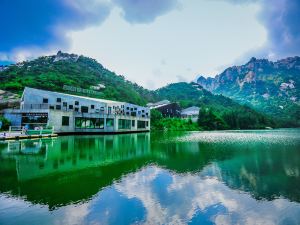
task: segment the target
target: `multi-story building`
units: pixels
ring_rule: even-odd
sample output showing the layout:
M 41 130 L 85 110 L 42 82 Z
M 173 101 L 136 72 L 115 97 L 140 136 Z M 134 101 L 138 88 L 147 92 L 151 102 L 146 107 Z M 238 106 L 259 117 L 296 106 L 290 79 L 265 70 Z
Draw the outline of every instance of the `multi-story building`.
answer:
M 20 109 L 9 109 L 3 110 L 3 113 L 6 118 L 10 120 L 13 126 L 24 126 L 29 129 L 33 129 L 37 127 L 54 127 L 55 133 L 70 133 L 93 132 L 127 132 L 150 131 L 150 109 L 148 108 L 124 102 L 120 102 L 94 98 L 73 95 L 36 89 L 25 87 L 20 104 Z

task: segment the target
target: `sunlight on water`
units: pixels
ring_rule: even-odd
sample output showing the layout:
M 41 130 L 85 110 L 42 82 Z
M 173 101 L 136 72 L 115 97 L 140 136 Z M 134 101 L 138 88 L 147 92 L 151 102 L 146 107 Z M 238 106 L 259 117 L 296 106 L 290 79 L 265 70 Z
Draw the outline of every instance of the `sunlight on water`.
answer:
M 183 137 L 178 137 L 172 140 L 178 142 L 195 142 L 218 143 L 232 143 L 237 142 L 245 144 L 254 142 L 263 143 L 273 144 L 277 143 L 287 145 L 297 145 L 300 141 L 300 137 L 299 132 L 292 130 L 259 130 L 257 131 L 222 131 L 200 132 L 193 132 Z

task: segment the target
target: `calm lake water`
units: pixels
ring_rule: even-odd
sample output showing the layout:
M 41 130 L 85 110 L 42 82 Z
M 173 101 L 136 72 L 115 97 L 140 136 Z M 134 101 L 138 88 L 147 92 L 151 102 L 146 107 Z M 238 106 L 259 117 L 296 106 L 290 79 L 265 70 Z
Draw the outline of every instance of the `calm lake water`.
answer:
M 300 129 L 288 130 L 207 132 L 152 133 L 105 136 L 77 136 L 59 137 L 55 139 L 31 140 L 0 143 L 0 224 L 28 224 L 32 225 L 51 224 L 249 224 L 300 224 Z

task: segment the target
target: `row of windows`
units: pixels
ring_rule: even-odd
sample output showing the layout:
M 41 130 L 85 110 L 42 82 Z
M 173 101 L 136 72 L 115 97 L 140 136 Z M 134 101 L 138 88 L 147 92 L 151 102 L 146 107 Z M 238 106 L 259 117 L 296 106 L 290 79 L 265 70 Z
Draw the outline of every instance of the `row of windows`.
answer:
M 103 118 L 94 118 L 76 117 L 75 120 L 75 128 L 88 129 L 104 129 L 105 119 Z M 118 119 L 118 129 L 131 129 L 131 127 L 135 127 L 135 120 Z M 137 121 L 137 127 L 138 129 L 145 128 L 149 126 L 149 122 L 147 121 Z M 67 116 L 62 116 L 62 126 L 69 126 L 70 120 L 71 119 Z M 106 127 L 113 127 L 114 125 L 114 119 L 110 118 L 106 118 Z
M 79 107 L 76 107 L 77 106 L 79 106 L 79 101 L 75 101 L 75 106 L 75 108 L 71 103 L 69 106 L 67 102 L 64 102 L 63 103 L 61 98 L 57 98 L 55 102 L 62 103 L 62 107 L 61 104 L 57 105 L 54 106 L 54 105 L 49 106 L 50 110 L 51 109 L 61 110 L 62 108 L 67 109 L 73 110 L 73 108 L 75 112 L 79 112 Z M 145 113 L 146 114 L 141 116 L 143 117 L 148 116 L 148 113 L 143 110 L 136 112 L 137 108 L 136 107 L 134 108 L 127 107 L 127 110 L 131 110 L 131 112 L 126 112 L 126 115 L 136 116 L 138 112 L 139 116 L 141 113 Z M 89 109 L 89 107 L 87 106 L 81 106 L 81 112 L 86 113 L 88 113 Z M 99 108 L 101 109 L 96 109 L 96 113 L 100 113 L 100 111 L 104 111 L 105 110 L 104 107 Z M 43 103 L 47 104 L 48 102 L 49 104 L 48 98 L 43 98 Z M 112 112 L 112 107 L 109 106 L 108 109 L 108 114 L 111 114 Z M 95 109 L 95 105 L 90 105 L 91 110 L 92 109 Z M 113 109 L 116 109 L 120 107 L 117 107 L 113 106 Z M 121 109 L 121 113 L 124 113 L 123 109 L 122 111 Z M 121 108 L 124 108 L 124 105 L 122 105 Z M 135 111 L 135 112 L 133 111 L 134 109 Z
M 104 129 L 104 123 L 105 119 L 103 118 L 90 118 L 80 117 L 76 117 L 75 120 L 75 128 L 90 129 Z M 108 118 L 106 120 L 106 127 L 113 127 L 114 125 L 114 119 Z

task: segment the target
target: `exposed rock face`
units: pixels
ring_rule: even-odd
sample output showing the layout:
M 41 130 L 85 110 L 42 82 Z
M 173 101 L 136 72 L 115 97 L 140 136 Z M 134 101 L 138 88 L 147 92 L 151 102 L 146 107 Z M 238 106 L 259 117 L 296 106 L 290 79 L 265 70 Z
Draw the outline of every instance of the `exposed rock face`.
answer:
M 198 79 L 197 82 L 206 89 L 218 94 L 222 94 L 232 98 L 244 104 L 249 104 L 262 111 L 277 116 L 281 116 L 284 114 L 293 114 L 293 117 L 297 111 L 298 113 L 300 102 L 299 103 L 300 67 L 300 57 L 296 56 L 297 57 L 291 57 L 273 62 L 266 59 L 261 59 L 251 58 L 249 62 L 244 65 L 230 67 L 214 78 L 205 78 L 201 75 Z

